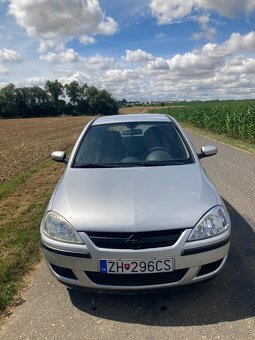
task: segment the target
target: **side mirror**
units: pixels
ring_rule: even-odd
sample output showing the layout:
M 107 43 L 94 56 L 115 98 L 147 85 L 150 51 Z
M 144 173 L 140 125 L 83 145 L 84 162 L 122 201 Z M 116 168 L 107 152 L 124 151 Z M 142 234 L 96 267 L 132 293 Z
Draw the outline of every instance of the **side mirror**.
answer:
M 67 154 L 63 151 L 55 151 L 51 153 L 51 159 L 57 162 L 66 163 L 68 162 L 66 155 Z
M 206 145 L 208 146 L 203 146 L 201 149 L 201 153 L 198 154 L 198 156 L 200 159 L 203 158 L 215 155 L 216 153 L 217 155 L 217 151 L 218 151 L 216 147 L 214 146 Z

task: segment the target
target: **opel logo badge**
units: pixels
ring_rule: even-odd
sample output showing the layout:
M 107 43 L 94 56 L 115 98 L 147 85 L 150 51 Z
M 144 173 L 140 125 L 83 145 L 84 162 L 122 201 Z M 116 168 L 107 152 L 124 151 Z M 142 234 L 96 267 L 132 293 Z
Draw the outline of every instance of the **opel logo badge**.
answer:
M 138 235 L 133 234 L 133 235 L 130 236 L 127 241 L 128 244 L 131 249 L 140 249 L 142 245 L 143 242 L 142 241 L 141 237 Z

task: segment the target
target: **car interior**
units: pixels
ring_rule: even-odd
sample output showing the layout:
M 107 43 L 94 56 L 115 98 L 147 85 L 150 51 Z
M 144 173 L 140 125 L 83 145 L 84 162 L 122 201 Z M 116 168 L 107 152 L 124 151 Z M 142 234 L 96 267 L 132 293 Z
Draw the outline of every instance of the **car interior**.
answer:
M 133 125 L 123 124 L 113 124 L 97 126 L 92 126 L 85 135 L 76 156 L 75 163 L 133 163 L 141 161 L 165 161 L 186 159 L 190 157 L 189 152 L 177 129 L 170 123 L 146 123 Z

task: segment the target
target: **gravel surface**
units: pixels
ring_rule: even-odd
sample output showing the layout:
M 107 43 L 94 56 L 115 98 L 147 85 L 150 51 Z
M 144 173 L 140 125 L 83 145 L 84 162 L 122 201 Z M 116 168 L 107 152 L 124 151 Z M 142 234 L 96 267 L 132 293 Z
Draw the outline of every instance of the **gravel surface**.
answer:
M 151 294 L 125 295 L 103 295 L 69 290 L 55 281 L 44 265 L 38 270 L 30 287 L 23 296 L 23 302 L 7 320 L 0 335 L 2 340 L 25 339 L 116 339 L 217 339 L 255 339 L 255 272 L 254 268 L 255 258 L 255 211 L 254 207 L 255 197 L 255 156 L 228 146 L 209 140 L 204 137 L 189 133 L 195 146 L 199 149 L 201 145 L 214 144 L 218 146 L 219 152 L 217 156 L 202 160 L 203 165 L 224 198 L 232 220 L 233 232 L 231 250 L 227 264 L 223 272 L 213 280 L 203 283 Z

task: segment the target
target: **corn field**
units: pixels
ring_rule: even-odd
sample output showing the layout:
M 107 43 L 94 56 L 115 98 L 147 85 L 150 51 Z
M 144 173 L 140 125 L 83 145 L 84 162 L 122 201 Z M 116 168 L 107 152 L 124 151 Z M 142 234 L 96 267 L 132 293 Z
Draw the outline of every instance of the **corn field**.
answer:
M 168 114 L 172 116 L 181 122 L 187 122 L 199 128 L 206 129 L 214 133 L 221 134 L 255 143 L 255 101 L 230 101 L 228 102 L 218 102 L 198 103 L 181 107 L 169 108 L 162 108 L 157 112 Z

